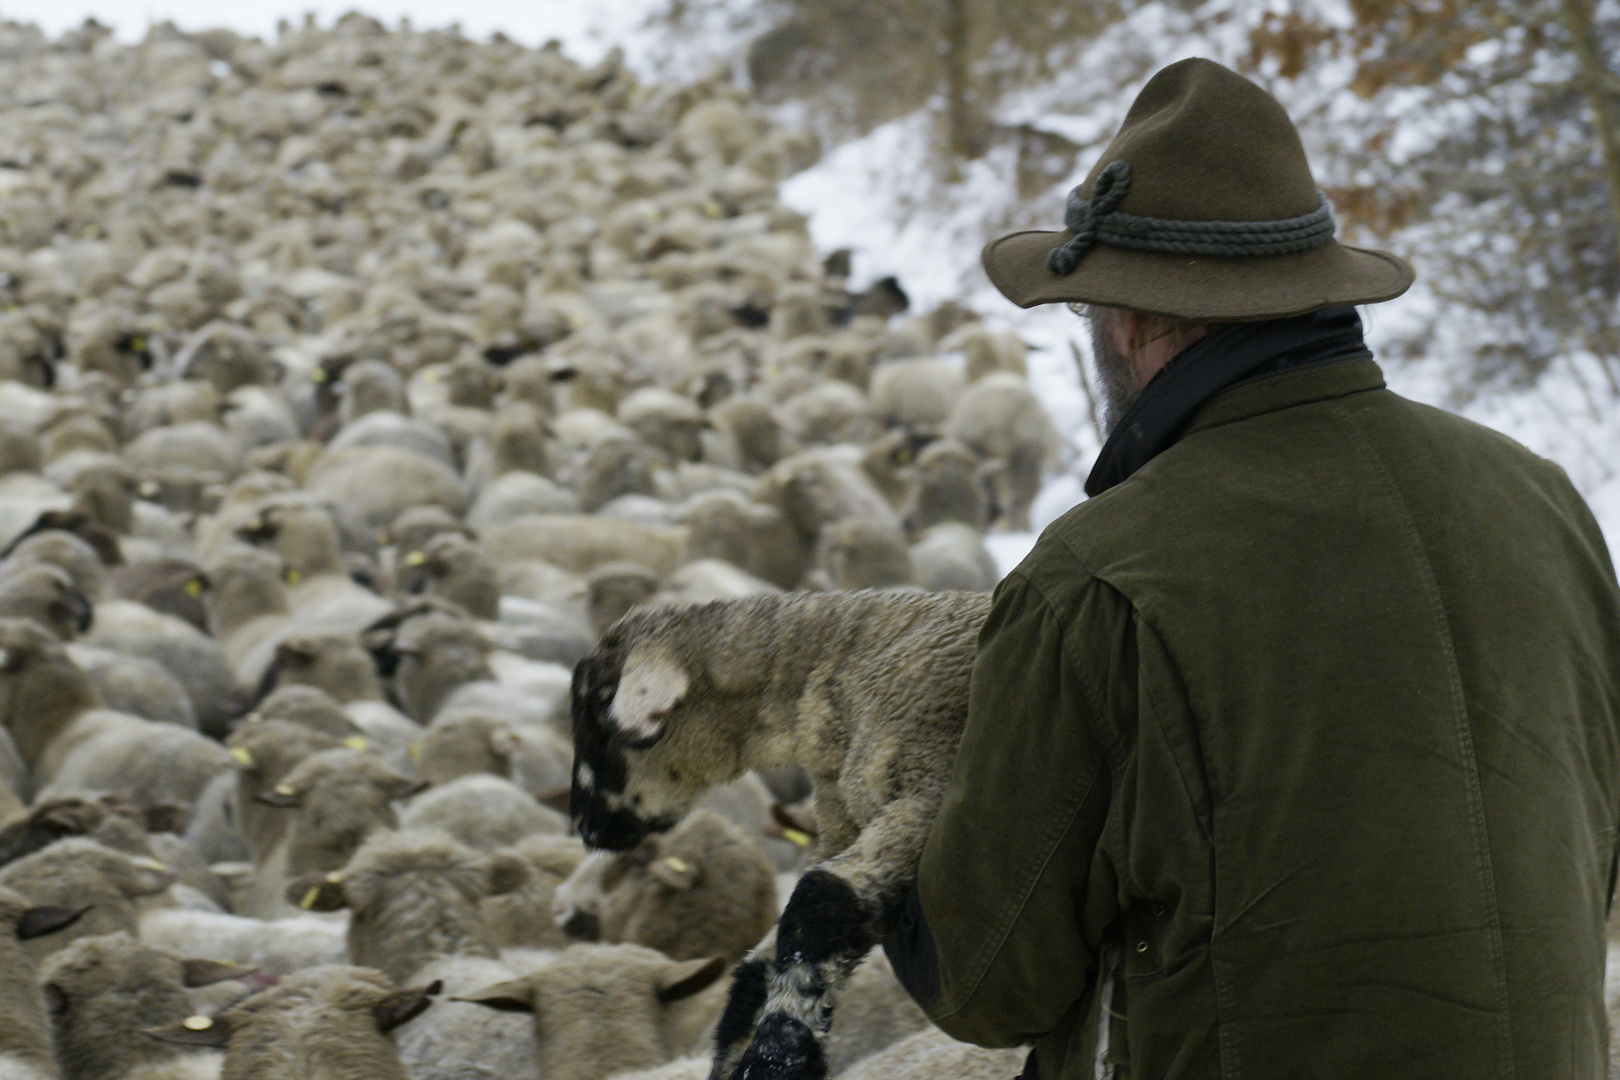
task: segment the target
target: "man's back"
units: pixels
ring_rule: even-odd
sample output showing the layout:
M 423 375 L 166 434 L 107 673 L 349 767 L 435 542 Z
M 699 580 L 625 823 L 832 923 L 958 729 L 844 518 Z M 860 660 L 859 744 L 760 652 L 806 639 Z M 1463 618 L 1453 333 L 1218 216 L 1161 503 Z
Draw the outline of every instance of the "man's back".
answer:
M 1076 918 L 1089 938 L 1112 913 L 1124 930 L 1120 977 L 1107 992 L 1134 1077 L 1596 1077 L 1604 1075 L 1603 930 L 1613 874 L 1620 763 L 1620 619 L 1612 569 L 1598 529 L 1561 472 L 1503 437 L 1387 392 L 1371 360 L 1346 360 L 1265 377 L 1215 398 L 1186 436 L 1123 483 L 1056 522 L 1016 575 L 1064 627 L 1081 731 L 1060 734 L 1093 742 L 1103 796 L 1086 795 L 1069 833 L 1096 828 L 1096 857 L 1064 868 Z M 1097 1049 L 1078 1013 L 1097 1013 L 1097 989 L 1040 1046 L 1043 1080 L 1090 1075 Z M 996 752 L 969 733 L 946 821 L 970 820 L 974 768 Z M 948 880 L 951 843 L 931 844 L 923 880 Z M 995 700 L 997 675 L 976 670 L 974 693 Z M 1083 779 L 1054 776 L 1053 801 Z

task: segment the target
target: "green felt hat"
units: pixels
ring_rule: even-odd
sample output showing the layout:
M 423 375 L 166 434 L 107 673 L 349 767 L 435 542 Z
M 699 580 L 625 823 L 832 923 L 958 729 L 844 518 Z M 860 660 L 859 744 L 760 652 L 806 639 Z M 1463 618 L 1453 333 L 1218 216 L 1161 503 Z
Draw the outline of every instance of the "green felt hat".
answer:
M 1121 128 L 1069 202 L 1064 231 L 1025 231 L 999 238 L 985 247 L 981 261 L 995 286 L 1019 307 L 1058 302 L 1098 304 L 1199 321 L 1245 321 L 1291 316 L 1329 306 L 1381 302 L 1403 294 L 1415 277 L 1409 262 L 1391 254 L 1335 242 L 1331 210 L 1312 177 L 1298 133 L 1280 104 L 1255 83 L 1212 61 L 1194 58 L 1177 62 L 1157 73 L 1137 96 Z

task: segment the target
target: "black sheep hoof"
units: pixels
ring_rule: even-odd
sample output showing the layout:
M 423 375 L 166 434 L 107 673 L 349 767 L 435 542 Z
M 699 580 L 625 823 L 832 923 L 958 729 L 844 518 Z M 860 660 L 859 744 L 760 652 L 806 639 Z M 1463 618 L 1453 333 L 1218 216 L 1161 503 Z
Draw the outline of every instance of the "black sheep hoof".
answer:
M 779 1014 L 762 1019 L 731 1080 L 827 1080 L 826 1061 L 820 1044 L 810 1029 L 798 1020 Z

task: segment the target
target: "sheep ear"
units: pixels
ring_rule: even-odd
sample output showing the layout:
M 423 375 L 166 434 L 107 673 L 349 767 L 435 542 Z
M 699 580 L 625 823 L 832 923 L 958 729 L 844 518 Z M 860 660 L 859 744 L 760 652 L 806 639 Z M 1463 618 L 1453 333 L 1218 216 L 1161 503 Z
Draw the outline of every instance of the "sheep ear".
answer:
M 195 1047 L 205 1047 L 222 1049 L 229 1043 L 230 1033 L 230 1024 L 217 1018 L 195 1015 L 178 1022 L 158 1028 L 144 1030 L 143 1034 L 150 1038 L 170 1044 Z
M 659 975 L 657 997 L 662 1004 L 669 1004 L 696 994 L 710 986 L 724 974 L 727 961 L 722 957 L 709 958 L 671 964 Z
M 685 697 L 690 681 L 684 667 L 666 655 L 642 655 L 628 660 L 608 712 L 609 723 L 613 730 L 633 747 L 641 748 L 652 745 L 663 735 L 665 722 L 670 712 Z
M 70 927 L 94 906 L 89 905 L 75 908 L 44 906 L 30 908 L 23 912 L 16 925 L 16 937 L 20 940 L 27 940 L 48 935 Z
M 179 875 L 155 859 L 141 857 L 132 859 L 133 869 L 128 888 L 124 891 L 132 898 L 155 895 L 165 891 L 179 880 Z
M 476 1004 L 503 1011 L 520 1012 L 534 1012 L 532 988 L 528 981 L 519 979 L 495 984 L 467 995 L 449 1000 Z
M 187 988 L 195 988 L 235 979 L 244 979 L 257 973 L 258 969 L 232 963 L 211 961 L 206 959 L 186 959 L 182 961 L 183 973 L 182 981 Z
M 443 987 L 442 981 L 436 980 L 429 984 L 400 990 L 386 996 L 374 1005 L 372 1010 L 379 1033 L 386 1033 L 418 1016 L 432 1004 L 432 997 L 440 993 Z
M 498 727 L 491 730 L 487 739 L 490 750 L 500 758 L 509 758 L 519 747 L 521 740 L 519 735 L 509 728 Z
M 656 860 L 649 867 L 650 873 L 661 882 L 680 891 L 689 890 L 697 881 L 701 868 L 693 863 L 678 856 L 671 855 Z
M 259 792 L 254 795 L 254 800 L 262 804 L 284 809 L 298 808 L 302 801 L 302 794 L 289 786 L 279 785 L 273 789 Z
M 145 808 L 142 812 L 143 824 L 148 833 L 166 833 L 179 834 L 184 831 L 190 817 L 190 807 L 175 803 L 162 803 Z
M 406 800 L 426 790 L 432 786 L 430 781 L 417 780 L 402 776 L 397 776 L 383 781 L 381 787 L 390 800 Z
M 347 906 L 347 899 L 343 887 L 343 875 L 339 872 L 322 874 L 316 873 L 302 875 L 289 882 L 284 895 L 288 902 L 302 909 L 325 912 L 339 910 Z
M 64 991 L 56 983 L 46 983 L 41 988 L 41 994 L 46 1012 L 49 1016 L 54 1017 L 62 1015 L 67 1009 L 70 1003 Z
M 518 891 L 528 883 L 530 876 L 529 868 L 526 862 L 518 856 L 503 852 L 491 855 L 488 865 L 488 896 L 506 895 Z

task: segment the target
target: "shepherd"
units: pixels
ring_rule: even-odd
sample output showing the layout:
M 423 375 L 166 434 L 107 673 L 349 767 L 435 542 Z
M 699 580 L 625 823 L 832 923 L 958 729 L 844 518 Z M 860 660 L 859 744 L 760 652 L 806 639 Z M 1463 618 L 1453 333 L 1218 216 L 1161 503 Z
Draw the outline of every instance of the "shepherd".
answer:
M 1607 1075 L 1604 948 L 1620 828 L 1620 590 L 1600 527 L 1562 471 L 1501 434 L 1393 394 L 1364 342 L 1356 306 L 1399 297 L 1415 276 L 1404 259 L 1336 242 L 1334 218 L 1285 109 L 1257 85 L 1212 61 L 1189 58 L 1156 73 L 1067 207 L 1066 231 L 1006 235 L 983 251 L 988 277 L 1017 306 L 1068 303 L 1088 319 L 1109 431 L 1080 503 L 1053 524 L 997 591 L 977 648 L 964 740 L 889 954 L 908 989 L 947 1034 L 986 1046 L 1034 1045 L 1023 1076 L 1043 1080 L 1598 1078 Z

